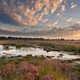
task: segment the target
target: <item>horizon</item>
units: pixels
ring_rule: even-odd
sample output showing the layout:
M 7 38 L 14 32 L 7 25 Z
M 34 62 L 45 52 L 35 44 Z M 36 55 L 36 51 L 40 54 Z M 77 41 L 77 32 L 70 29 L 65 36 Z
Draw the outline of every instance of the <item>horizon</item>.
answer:
M 80 40 L 80 39 L 74 39 L 70 38 L 72 39 L 64 38 L 45 38 L 41 37 L 43 38 L 39 37 L 25 37 L 17 36 L 19 37 L 15 36 L 0 36 L 0 39 L 11 39 L 9 38 L 16 39 L 26 39 L 27 40 L 28 39 L 39 40 L 37 39 L 42 40 L 64 40 L 62 41 L 66 40 L 64 41 L 68 40 L 72 41 L 73 39 L 73 41 Z

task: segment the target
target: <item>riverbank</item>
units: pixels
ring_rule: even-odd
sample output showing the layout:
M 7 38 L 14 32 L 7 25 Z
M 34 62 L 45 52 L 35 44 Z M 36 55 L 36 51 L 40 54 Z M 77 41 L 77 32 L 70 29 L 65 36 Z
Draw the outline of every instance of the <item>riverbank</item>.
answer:
M 13 45 L 17 47 L 17 48 L 24 47 L 37 47 L 42 48 L 48 52 L 51 51 L 60 51 L 73 52 L 73 54 L 78 55 L 80 55 L 80 41 L 71 41 L 67 40 L 63 41 L 54 41 L 46 40 L 48 41 L 44 40 L 43 41 L 41 40 L 42 41 L 38 40 L 0 40 L 0 44 L 5 45 Z
M 18 57 L 21 57 L 29 55 L 36 56 L 43 56 L 50 59 L 54 59 L 67 60 L 75 60 L 76 62 L 76 60 L 80 61 L 80 55 L 73 55 L 73 53 L 72 52 L 58 51 L 53 51 L 55 50 L 51 51 L 47 51 L 46 49 L 48 48 L 44 49 L 42 46 L 34 47 L 25 47 L 27 46 L 23 47 L 19 47 L 19 48 L 15 46 L 8 45 L 4 46 L 6 45 L 0 45 L 0 58 L 3 59 L 8 59 L 13 58 L 14 59 Z

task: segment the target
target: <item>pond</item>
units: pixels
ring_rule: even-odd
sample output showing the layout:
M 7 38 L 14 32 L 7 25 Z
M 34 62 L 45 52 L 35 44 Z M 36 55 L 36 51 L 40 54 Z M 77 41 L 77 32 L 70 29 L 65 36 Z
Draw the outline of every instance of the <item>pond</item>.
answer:
M 41 56 L 42 55 L 46 57 L 51 57 L 52 59 L 56 59 L 69 60 L 76 59 L 80 59 L 80 55 L 70 55 L 69 52 L 67 52 L 59 51 L 61 52 L 57 51 L 52 51 L 48 52 L 43 49 L 44 48 L 40 48 L 28 47 L 30 48 L 24 47 L 18 48 L 18 49 L 14 46 L 6 46 L 8 47 L 1 45 L 0 46 L 0 57 L 4 56 L 9 57 L 20 56 L 18 55 L 25 56 L 31 54 L 33 56 Z

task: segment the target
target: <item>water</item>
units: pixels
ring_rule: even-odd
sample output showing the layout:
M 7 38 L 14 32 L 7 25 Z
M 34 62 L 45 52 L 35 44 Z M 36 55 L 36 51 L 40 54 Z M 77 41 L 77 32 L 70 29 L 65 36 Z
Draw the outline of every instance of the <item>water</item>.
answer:
M 0 51 L 4 50 L 3 49 L 3 45 L 0 45 Z
M 63 51 L 60 52 L 56 51 L 52 51 L 48 52 L 43 50 L 44 49 L 38 48 L 28 47 L 30 48 L 23 47 L 19 49 L 15 49 L 17 48 L 14 46 L 9 46 L 8 50 L 7 48 L 6 50 L 3 45 L 0 45 L 0 57 L 4 56 L 9 57 L 13 56 L 17 56 L 22 55 L 20 56 L 25 56 L 30 54 L 34 56 L 42 56 L 40 55 L 49 56 L 53 58 L 51 59 L 56 59 L 69 60 L 76 59 L 80 59 L 80 56 L 78 55 L 71 55 L 67 52 L 61 52 Z

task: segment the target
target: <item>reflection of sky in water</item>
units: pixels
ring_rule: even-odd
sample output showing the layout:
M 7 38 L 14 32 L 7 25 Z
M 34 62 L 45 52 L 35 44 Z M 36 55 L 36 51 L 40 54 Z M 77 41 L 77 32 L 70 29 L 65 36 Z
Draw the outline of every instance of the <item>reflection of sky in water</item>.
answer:
M 3 49 L 3 45 L 0 45 L 0 51 L 4 50 Z
M 9 45 L 9 50 L 3 50 L 3 46 L 1 44 L 0 46 L 0 57 L 3 56 L 7 56 L 8 57 L 12 56 L 16 56 L 20 55 L 25 56 L 30 54 L 34 56 L 38 56 L 42 55 L 47 56 L 54 56 L 53 59 L 64 59 L 62 60 L 71 59 L 75 59 L 80 58 L 80 56 L 76 55 L 70 55 L 66 52 L 61 52 L 53 51 L 47 52 L 42 49 L 38 48 L 34 48 L 30 47 L 32 48 L 27 48 L 25 47 L 20 49 L 16 49 L 16 47 L 10 46 Z M 62 58 L 61 56 L 60 58 L 60 54 L 63 54 Z

